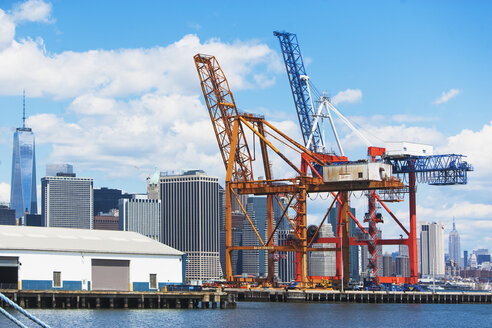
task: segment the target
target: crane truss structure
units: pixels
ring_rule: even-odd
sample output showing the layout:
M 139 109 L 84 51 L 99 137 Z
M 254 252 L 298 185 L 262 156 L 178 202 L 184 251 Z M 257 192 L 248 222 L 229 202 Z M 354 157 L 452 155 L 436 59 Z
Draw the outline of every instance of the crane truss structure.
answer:
M 473 167 L 470 164 L 463 160 L 464 156 L 456 154 L 446 154 L 444 155 L 418 156 L 392 157 L 393 156 L 385 156 L 385 161 L 393 166 L 393 173 L 398 174 L 407 174 L 414 171 L 419 182 L 426 182 L 431 185 L 444 185 L 467 184 L 467 172 L 473 171 Z
M 231 257 L 232 251 L 245 250 L 268 250 L 268 271 L 267 282 L 272 282 L 274 270 L 273 259 L 276 252 L 295 252 L 299 260 L 298 280 L 301 287 L 307 287 L 316 282 L 316 277 L 307 277 L 307 252 L 336 251 L 337 266 L 336 277 L 319 277 L 319 279 L 331 278 L 347 284 L 350 275 L 348 265 L 342 269 L 342 258 L 348 262 L 349 246 L 349 219 L 353 220 L 363 232 L 368 233 L 348 210 L 348 192 L 356 190 L 396 189 L 404 187 L 398 179 L 389 179 L 381 181 L 346 181 L 325 183 L 319 173 L 314 169 L 313 164 L 324 165 L 323 161 L 318 158 L 316 154 L 295 141 L 261 117 L 245 114 L 239 115 L 233 101 L 224 104 L 222 95 L 227 95 L 233 99 L 224 75 L 215 57 L 198 54 L 194 58 L 205 98 L 226 170 L 225 186 L 226 206 L 225 228 L 226 248 L 226 280 L 233 281 Z M 320 192 L 328 192 L 332 194 L 333 200 L 323 220 L 312 237 L 307 237 L 307 194 Z M 233 246 L 232 241 L 232 210 L 231 201 L 235 198 L 258 239 L 258 246 Z M 238 197 L 242 194 L 267 195 L 267 238 L 263 239 Z M 258 137 L 265 178 L 261 180 L 254 180 L 252 170 L 250 175 L 241 175 L 233 167 L 240 167 L 244 163 L 252 164 L 252 157 L 248 152 L 249 158 L 239 157 L 241 149 L 249 149 L 245 135 L 246 130 Z M 318 233 L 335 202 L 339 203 L 339 212 L 336 238 L 316 238 Z M 269 153 L 276 153 L 294 172 L 295 178 L 273 179 L 269 157 Z M 282 220 L 288 220 L 291 227 L 291 242 L 287 245 L 275 245 L 275 233 Z M 306 167 L 311 167 L 313 175 L 309 176 L 290 161 L 288 157 L 281 151 L 281 147 L 286 147 L 299 153 L 305 160 Z M 285 208 L 280 201 L 280 196 L 288 196 L 290 205 L 296 199 L 295 216 L 291 218 L 288 212 L 289 204 Z M 273 208 L 274 201 L 283 209 L 282 216 L 274 227 Z M 336 247 L 310 247 L 314 241 L 334 243 Z M 224 138 L 219 136 L 225 126 L 230 126 L 227 143 L 223 142 Z
M 273 32 L 279 39 L 286 68 L 297 112 L 302 134 L 305 146 L 311 137 L 312 140 L 308 148 L 316 152 L 320 147 L 324 147 L 324 142 L 321 135 L 321 130 L 319 126 L 315 121 L 314 116 L 314 111 L 308 83 L 309 79 L 306 73 L 296 34 L 284 32 Z
M 231 143 L 233 134 L 233 127 L 234 119 L 238 114 L 236 106 L 226 78 L 223 73 L 215 57 L 195 57 L 195 62 L 201 83 L 202 89 L 212 122 L 224 164 L 228 168 L 228 160 L 230 156 Z M 235 180 L 253 180 L 253 175 L 250 151 L 248 147 L 242 127 L 239 127 L 237 145 L 235 157 L 232 168 L 232 178 Z
M 320 153 L 314 154 L 325 163 L 330 165 L 345 164 L 349 162 L 344 154 L 330 114 L 330 110 L 337 114 L 368 146 L 368 157 L 371 162 L 379 161 L 391 164 L 393 168 L 393 173 L 408 179 L 408 184 L 405 188 L 380 190 L 380 195 L 374 191 L 368 191 L 368 210 L 363 221 L 369 224 L 368 233 L 364 232 L 357 240 L 353 238 L 348 239 L 349 245 L 367 245 L 369 253 L 369 267 L 372 272 L 373 283 L 378 286 L 380 282 L 410 283 L 415 284 L 418 280 L 417 243 L 416 220 L 416 181 L 436 185 L 467 184 L 467 172 L 473 170 L 472 166 L 462 160 L 463 156 L 454 154 L 427 156 L 386 156 L 384 148 L 373 147 L 330 102 L 326 97 L 322 96 L 319 101 L 321 105 L 315 114 L 309 85 L 310 81 L 306 74 L 296 34 L 285 32 L 272 33 L 279 39 L 282 52 L 305 144 L 309 148 L 316 152 L 318 144 L 325 145 L 324 131 L 319 132 L 318 120 L 323 105 L 325 106 L 341 156 L 329 156 Z M 377 249 L 378 245 L 407 245 L 409 250 L 410 270 L 410 277 L 380 277 L 377 267 L 378 258 Z M 381 214 L 376 212 L 378 202 L 397 223 L 408 238 L 382 240 L 378 238 L 376 225 L 383 222 Z M 384 202 L 389 201 L 403 201 L 402 193 L 409 193 L 409 230 L 404 226 L 389 209 Z M 307 172 L 306 158 L 302 156 L 301 169 L 303 173 Z M 321 137 L 320 142 L 311 144 L 311 140 L 318 141 L 317 137 Z M 349 260 L 345 259 L 343 264 L 336 264 L 346 266 Z M 313 164 L 319 171 L 321 166 Z

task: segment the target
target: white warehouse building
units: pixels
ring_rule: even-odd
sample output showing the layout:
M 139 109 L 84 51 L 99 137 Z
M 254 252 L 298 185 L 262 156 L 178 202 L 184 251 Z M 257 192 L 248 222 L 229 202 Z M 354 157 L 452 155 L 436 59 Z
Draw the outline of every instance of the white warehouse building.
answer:
M 40 290 L 97 290 L 142 291 L 160 290 L 165 285 L 184 283 L 186 257 L 184 253 L 135 232 L 94 230 L 0 225 L 0 288 L 6 288 Z

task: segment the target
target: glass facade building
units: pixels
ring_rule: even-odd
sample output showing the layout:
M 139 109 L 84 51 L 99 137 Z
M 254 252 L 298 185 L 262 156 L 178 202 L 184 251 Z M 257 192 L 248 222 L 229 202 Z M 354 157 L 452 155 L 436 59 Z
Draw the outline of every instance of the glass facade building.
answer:
M 17 128 L 14 134 L 13 145 L 11 194 L 10 208 L 14 210 L 16 218 L 22 217 L 25 211 L 31 214 L 37 214 L 37 202 L 36 179 L 35 150 L 35 140 L 33 132 L 30 128 L 23 127 Z

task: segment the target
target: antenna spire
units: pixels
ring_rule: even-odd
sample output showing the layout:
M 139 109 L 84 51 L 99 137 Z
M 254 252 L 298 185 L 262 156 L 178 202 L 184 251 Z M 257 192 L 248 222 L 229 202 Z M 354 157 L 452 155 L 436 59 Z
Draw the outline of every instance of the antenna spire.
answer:
M 26 121 L 25 112 L 25 89 L 23 89 L 23 128 L 25 128 L 25 119 Z
M 453 215 L 453 230 L 457 230 L 455 228 L 455 219 Z

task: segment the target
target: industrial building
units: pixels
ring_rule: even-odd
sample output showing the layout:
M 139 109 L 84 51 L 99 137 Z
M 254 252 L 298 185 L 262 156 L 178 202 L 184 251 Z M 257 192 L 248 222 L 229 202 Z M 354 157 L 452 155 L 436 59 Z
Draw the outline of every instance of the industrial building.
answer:
M 0 288 L 31 290 L 97 290 L 138 291 L 158 290 L 167 284 L 181 284 L 184 279 L 184 266 L 186 254 L 135 232 L 110 231 L 43 227 L 9 226 L 0 226 Z

